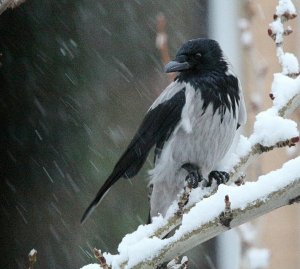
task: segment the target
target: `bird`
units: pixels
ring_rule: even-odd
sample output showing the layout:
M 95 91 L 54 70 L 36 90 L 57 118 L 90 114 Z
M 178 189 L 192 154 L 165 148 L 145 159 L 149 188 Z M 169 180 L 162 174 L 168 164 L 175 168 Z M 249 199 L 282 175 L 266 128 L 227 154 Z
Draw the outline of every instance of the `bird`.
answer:
M 111 173 L 83 214 L 81 223 L 85 222 L 88 217 L 100 203 L 112 186 L 121 178 L 129 179 L 137 175 L 145 162 L 152 148 L 154 148 L 154 164 L 149 173 L 151 189 L 150 204 L 150 222 L 153 217 L 160 215 L 165 216 L 170 205 L 176 200 L 181 190 L 188 184 L 195 189 L 202 182 L 206 182 L 206 186 L 210 186 L 214 178 L 219 184 L 226 182 L 229 177 L 228 172 L 215 170 L 220 162 L 228 152 L 241 125 L 245 124 L 247 118 L 244 98 L 239 80 L 233 71 L 218 42 L 212 39 L 204 38 L 198 38 L 186 41 L 176 53 L 175 59 L 166 64 L 164 71 L 168 73 L 176 72 L 176 77 L 157 98 L 147 112 L 139 128 L 126 149 L 114 167 Z

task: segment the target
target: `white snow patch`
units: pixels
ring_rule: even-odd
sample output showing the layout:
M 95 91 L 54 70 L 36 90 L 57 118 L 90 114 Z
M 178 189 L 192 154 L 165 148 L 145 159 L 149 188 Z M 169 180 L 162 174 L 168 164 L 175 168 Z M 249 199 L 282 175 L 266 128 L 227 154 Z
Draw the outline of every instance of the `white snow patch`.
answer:
M 150 238 L 144 238 L 132 245 L 124 246 L 118 255 L 113 255 L 105 253 L 103 254 L 106 259 L 107 263 L 111 265 L 114 268 L 120 268 L 120 265 L 126 261 L 128 262 L 125 268 L 130 268 L 138 264 L 139 262 L 151 259 L 157 255 L 162 247 L 167 244 L 167 242 L 156 237 Z
M 283 41 L 283 37 L 284 29 L 283 25 L 280 20 L 280 18 L 277 19 L 271 23 L 270 22 L 269 26 L 272 31 L 272 34 L 276 35 L 276 39 L 275 40 L 276 44 L 284 42 Z
M 29 253 L 28 255 L 31 256 L 33 256 L 37 254 L 37 250 L 36 250 L 33 248 Z
M 273 100 L 273 104 L 275 108 L 280 109 L 285 105 L 286 105 L 291 98 L 296 95 L 300 93 L 300 79 L 299 75 L 296 79 L 291 78 L 280 73 L 275 73 L 273 79 L 271 91 L 275 99 Z
M 255 248 L 253 247 L 248 250 L 246 254 L 246 260 L 247 260 L 249 265 L 249 269 L 262 269 L 267 268 L 269 267 L 270 251 L 267 249 Z
M 151 224 L 147 225 L 140 225 L 138 228 L 134 233 L 128 234 L 124 237 L 118 247 L 118 251 L 120 252 L 125 251 L 129 247 L 127 246 L 133 245 L 137 243 L 141 240 L 145 238 L 147 238 L 153 235 L 159 227 L 161 227 L 167 223 L 167 219 L 165 219 L 160 215 L 161 216 L 154 217 Z
M 280 0 L 278 6 L 276 8 L 276 15 L 280 16 L 286 13 L 291 14 L 296 14 L 296 10 L 294 5 L 293 4 L 291 0 Z
M 273 108 L 267 110 L 260 113 L 256 116 L 256 120 L 254 124 L 254 133 L 250 136 L 249 140 L 252 145 L 258 143 L 264 146 L 271 146 L 275 144 L 280 141 L 283 141 L 299 136 L 296 122 L 289 119 L 285 119 L 277 115 L 277 111 Z
M 284 53 L 281 57 L 281 64 L 283 69 L 282 73 L 286 75 L 289 74 L 295 74 L 299 73 L 299 65 L 298 60 L 294 54 L 290 53 Z
M 187 207 L 194 205 L 196 202 L 200 201 L 206 196 L 207 196 L 212 193 L 212 190 L 214 186 L 210 187 L 212 188 L 202 188 L 200 187 L 192 190 L 189 197 L 189 200 L 186 206 Z M 177 209 L 178 211 L 178 205 L 176 201 Z
M 244 156 L 250 152 L 251 148 L 251 144 L 248 139 L 248 138 L 242 135 L 241 134 L 239 141 L 237 145 L 237 149 L 236 153 L 238 156 L 239 157 Z

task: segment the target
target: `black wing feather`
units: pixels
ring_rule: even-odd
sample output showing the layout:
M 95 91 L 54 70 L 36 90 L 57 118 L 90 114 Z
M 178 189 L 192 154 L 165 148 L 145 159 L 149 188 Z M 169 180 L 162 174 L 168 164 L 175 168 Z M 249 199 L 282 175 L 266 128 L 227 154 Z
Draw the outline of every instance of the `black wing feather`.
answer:
M 134 177 L 139 171 L 145 162 L 148 155 L 151 149 L 155 144 L 161 148 L 166 140 L 167 140 L 180 120 L 182 109 L 185 103 L 185 87 L 169 99 L 150 110 L 149 110 L 136 134 L 127 148 L 115 166 L 111 174 L 100 189 L 92 202 L 86 210 L 80 222 L 83 223 L 96 207 L 109 189 L 120 177 L 128 178 Z

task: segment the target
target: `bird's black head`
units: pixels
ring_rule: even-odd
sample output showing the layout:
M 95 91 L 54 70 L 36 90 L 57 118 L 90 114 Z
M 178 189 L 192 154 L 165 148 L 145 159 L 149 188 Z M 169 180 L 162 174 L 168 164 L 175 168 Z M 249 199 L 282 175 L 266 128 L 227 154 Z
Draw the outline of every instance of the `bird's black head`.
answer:
M 222 51 L 217 41 L 211 39 L 200 38 L 196 39 L 190 40 L 181 46 L 176 55 L 176 58 L 165 66 L 165 73 L 176 72 L 202 72 L 214 70 L 220 70 L 227 71 L 227 63 L 224 59 Z

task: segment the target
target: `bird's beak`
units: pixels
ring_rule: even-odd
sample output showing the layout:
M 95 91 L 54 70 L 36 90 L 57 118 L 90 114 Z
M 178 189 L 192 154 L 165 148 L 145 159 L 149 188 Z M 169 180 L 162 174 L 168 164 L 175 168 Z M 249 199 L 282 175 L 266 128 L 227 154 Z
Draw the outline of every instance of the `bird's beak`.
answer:
M 170 62 L 165 66 L 165 69 L 164 69 L 166 73 L 177 72 L 186 70 L 190 68 L 191 66 L 187 61 L 181 62 L 175 60 Z

